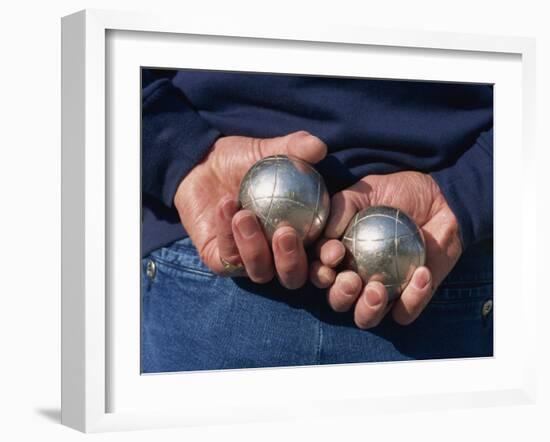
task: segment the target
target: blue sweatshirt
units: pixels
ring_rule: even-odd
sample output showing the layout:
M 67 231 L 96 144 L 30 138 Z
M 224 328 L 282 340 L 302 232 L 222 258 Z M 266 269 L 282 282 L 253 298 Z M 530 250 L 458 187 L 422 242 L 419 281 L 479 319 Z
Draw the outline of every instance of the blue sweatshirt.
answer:
M 463 247 L 493 236 L 493 89 L 490 85 L 342 78 L 309 76 L 240 73 L 188 70 L 162 70 L 142 69 L 142 255 L 186 235 L 173 204 L 174 195 L 180 181 L 204 156 L 218 137 L 236 135 L 266 138 L 284 135 L 297 130 L 306 130 L 323 140 L 328 145 L 328 155 L 317 167 L 324 178 L 331 194 L 350 186 L 368 174 L 384 174 L 406 170 L 413 170 L 430 173 L 440 187 L 459 223 Z

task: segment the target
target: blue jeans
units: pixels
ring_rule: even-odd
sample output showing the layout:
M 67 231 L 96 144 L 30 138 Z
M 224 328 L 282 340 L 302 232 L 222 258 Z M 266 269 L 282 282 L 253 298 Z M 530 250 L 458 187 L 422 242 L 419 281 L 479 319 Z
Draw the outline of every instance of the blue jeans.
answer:
M 143 373 L 195 370 L 330 364 L 444 358 L 493 356 L 493 322 L 492 241 L 481 243 L 467 250 L 418 319 L 412 325 L 400 326 L 389 315 L 375 328 L 363 332 L 354 325 L 352 312 L 336 314 L 327 304 L 325 291 L 308 284 L 298 291 L 287 291 L 275 281 L 265 285 L 258 285 L 244 278 L 224 278 L 214 275 L 201 261 L 189 238 L 185 238 L 150 254 L 142 260 L 141 327 L 141 365 Z

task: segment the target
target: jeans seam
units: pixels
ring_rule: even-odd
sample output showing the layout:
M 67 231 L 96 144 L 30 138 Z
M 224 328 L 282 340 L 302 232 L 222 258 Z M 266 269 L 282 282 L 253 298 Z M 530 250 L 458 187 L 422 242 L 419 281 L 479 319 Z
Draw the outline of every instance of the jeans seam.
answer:
M 494 297 L 491 295 L 489 296 L 479 296 L 468 298 L 463 298 L 444 300 L 432 300 L 428 303 L 434 305 L 444 305 L 459 304 L 463 304 L 469 302 L 478 302 L 489 299 L 491 299 Z
M 446 288 L 454 288 L 458 287 L 459 288 L 463 286 L 472 286 L 489 285 L 493 283 L 493 279 L 492 278 L 488 279 L 466 279 L 456 280 L 444 281 L 439 287 Z
M 318 323 L 318 336 L 317 355 L 317 365 L 321 365 L 321 356 L 322 346 L 323 334 L 322 325 L 321 321 L 317 321 Z
M 167 261 L 161 258 L 155 257 L 154 260 L 161 264 L 176 270 L 179 270 L 204 276 L 214 278 L 217 276 L 215 274 L 199 269 L 194 268 L 180 264 L 175 264 Z
M 178 252 L 176 251 L 188 252 L 190 251 L 196 254 L 198 253 L 196 248 L 194 246 L 190 245 L 177 244 L 173 244 L 167 249 Z
M 323 303 L 319 302 L 317 307 L 318 311 L 317 323 L 318 327 L 317 337 L 317 341 L 316 361 L 317 365 L 321 365 L 322 357 L 323 334 Z

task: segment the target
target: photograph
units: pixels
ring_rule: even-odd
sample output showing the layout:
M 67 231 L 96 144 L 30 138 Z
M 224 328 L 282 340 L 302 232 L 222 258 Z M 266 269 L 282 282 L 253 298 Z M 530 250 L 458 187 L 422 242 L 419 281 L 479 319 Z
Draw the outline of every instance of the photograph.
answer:
M 493 84 L 477 83 L 175 68 L 141 66 L 141 225 L 140 374 L 198 371 L 493 357 Z
M 279 20 L 265 10 L 225 4 L 226 12 L 199 3 L 176 7 L 177 12 L 87 9 L 62 13 L 58 47 L 60 110 L 60 300 L 51 306 L 59 317 L 59 388 L 36 377 L 38 383 L 59 394 L 60 432 L 123 433 L 145 438 L 154 430 L 205 433 L 232 440 L 225 428 L 233 428 L 239 441 L 250 428 L 259 430 L 249 439 L 272 439 L 385 437 L 437 439 L 452 427 L 457 440 L 470 437 L 473 428 L 492 437 L 520 433 L 535 441 L 548 413 L 546 405 L 544 336 L 544 237 L 540 231 L 546 177 L 540 126 L 544 90 L 543 19 L 531 26 L 526 13 L 497 11 L 493 7 L 459 8 L 428 25 L 429 10 L 409 9 L 400 21 L 394 13 L 374 17 L 373 6 L 395 11 L 396 5 L 371 5 L 363 10 L 339 6 L 314 19 L 320 8 L 304 7 L 301 15 L 295 2 L 286 9 L 274 4 Z M 56 411 L 45 403 L 35 416 L 45 421 Z M 21 183 L 21 168 L 12 167 L 12 183 Z M 14 220 L 33 222 L 43 212 L 34 209 L 35 215 Z M 278 432 L 287 425 L 300 426 L 304 431 Z M 41 353 L 27 353 L 32 360 L 42 360 Z

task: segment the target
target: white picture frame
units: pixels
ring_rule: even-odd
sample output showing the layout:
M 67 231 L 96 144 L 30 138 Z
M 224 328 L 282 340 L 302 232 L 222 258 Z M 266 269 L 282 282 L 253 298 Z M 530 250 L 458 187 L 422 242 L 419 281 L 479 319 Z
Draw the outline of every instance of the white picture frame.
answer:
M 62 424 L 87 432 L 191 425 L 222 422 L 236 422 L 405 410 L 496 405 L 506 403 L 533 403 L 536 393 L 534 342 L 536 323 L 525 314 L 536 302 L 536 280 L 527 276 L 529 268 L 526 256 L 535 256 L 535 236 L 536 200 L 534 171 L 535 41 L 528 38 L 354 28 L 321 24 L 276 24 L 240 21 L 220 22 L 198 17 L 183 23 L 176 17 L 88 9 L 62 19 Z M 275 71 L 276 52 L 295 51 L 302 55 L 326 50 L 343 65 L 357 50 L 381 62 L 367 74 L 372 77 L 495 82 L 495 109 L 495 287 L 505 293 L 506 287 L 498 282 L 517 265 L 500 258 L 511 252 L 521 257 L 518 283 L 522 294 L 513 302 L 501 294 L 495 320 L 495 357 L 477 360 L 427 361 L 402 364 L 370 364 L 192 373 L 188 377 L 176 375 L 142 376 L 135 372 L 137 330 L 135 309 L 139 304 L 139 257 L 139 243 L 132 242 L 139 227 L 136 197 L 139 193 L 139 111 L 139 91 L 128 81 L 126 90 L 111 87 L 141 65 L 252 70 L 259 59 L 249 59 L 247 51 L 267 49 L 274 49 L 270 62 L 265 56 L 261 70 Z M 350 386 L 331 387 L 331 378 L 343 374 L 350 385 L 368 371 L 383 381 L 385 376 L 394 380 L 390 389 L 367 384 L 350 395 Z M 190 52 L 221 51 L 215 61 L 198 58 L 191 67 L 171 58 L 175 48 L 183 44 Z M 338 67 L 316 64 L 313 54 L 306 66 L 294 59 L 293 72 L 338 73 Z M 522 204 L 515 219 L 504 218 L 504 194 L 517 198 Z M 524 185 L 513 187 L 506 179 L 506 172 L 520 161 Z M 508 227 L 519 233 L 515 243 L 504 249 L 502 239 Z M 118 127 L 124 127 L 125 163 L 120 158 Z M 405 373 L 420 380 L 411 389 L 398 381 Z M 111 296 L 121 287 L 130 287 L 136 298 Z M 522 330 L 513 335 L 509 323 L 514 312 L 515 324 Z M 462 67 L 449 78 L 447 63 Z M 361 76 L 362 66 L 351 67 L 350 74 Z M 228 60 L 230 50 L 240 51 L 236 61 Z M 186 391 L 185 399 L 178 393 L 169 398 L 166 391 Z M 407 72 L 399 62 L 399 57 L 408 57 Z M 119 313 L 128 306 L 128 320 Z M 282 395 L 285 385 L 296 386 Z M 453 375 L 453 389 L 445 378 Z M 324 381 L 323 391 L 316 387 Z

